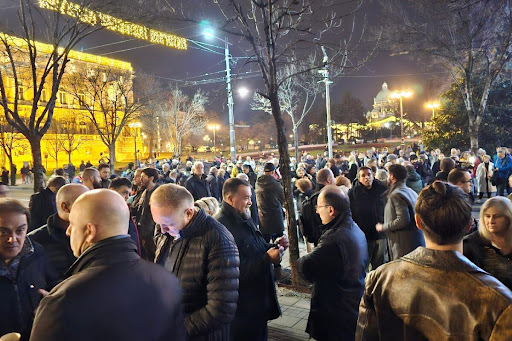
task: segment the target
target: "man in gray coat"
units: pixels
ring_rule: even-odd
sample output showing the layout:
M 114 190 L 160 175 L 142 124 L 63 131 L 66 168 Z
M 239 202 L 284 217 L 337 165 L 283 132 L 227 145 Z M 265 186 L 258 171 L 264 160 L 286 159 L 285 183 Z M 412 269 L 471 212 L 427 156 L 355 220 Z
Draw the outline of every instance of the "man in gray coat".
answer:
M 419 246 L 426 246 L 422 232 L 417 229 L 414 218 L 414 206 L 416 203 L 418 195 L 411 189 L 406 187 L 405 180 L 407 176 L 407 171 L 405 167 L 401 165 L 396 164 L 389 167 L 387 200 L 384 212 L 384 224 L 376 223 L 376 230 L 379 232 L 385 232 L 387 237 L 388 245 L 389 260 L 393 261 L 405 255 L 414 250 Z

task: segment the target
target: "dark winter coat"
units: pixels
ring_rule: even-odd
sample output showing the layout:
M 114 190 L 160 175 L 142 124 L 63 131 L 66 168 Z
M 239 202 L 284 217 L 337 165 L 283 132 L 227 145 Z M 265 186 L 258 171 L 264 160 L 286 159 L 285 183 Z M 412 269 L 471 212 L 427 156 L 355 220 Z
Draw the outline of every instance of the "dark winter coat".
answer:
M 36 315 L 31 341 L 68 340 L 78 341 L 83 340 L 108 341 L 112 340 L 135 341 L 145 340 L 149 341 L 184 340 L 183 316 L 181 310 L 181 291 L 175 277 L 160 267 L 142 260 L 137 254 L 135 243 L 127 236 L 115 236 L 98 242 L 84 252 L 69 270 L 70 277 L 58 285 L 42 301 Z
M 248 320 L 262 320 L 267 321 L 279 317 L 280 313 L 280 309 L 276 294 L 273 272 L 273 267 L 267 254 L 268 249 L 272 246 L 265 242 L 261 233 L 251 219 L 245 219 L 239 214 L 227 203 L 223 201 L 220 211 L 215 218 L 229 230 L 233 236 L 237 245 L 240 256 L 240 266 L 239 295 L 235 319 Z
M 213 197 L 218 200 L 219 200 L 221 192 L 220 193 L 219 184 L 219 180 L 217 176 L 211 173 L 207 176 L 206 180 L 208 184 L 211 195 Z
M 257 179 L 256 186 L 256 196 L 258 208 L 260 231 L 264 234 L 280 234 L 284 229 L 284 218 L 282 206 L 284 199 L 283 189 L 280 182 L 270 175 L 262 175 Z
M 500 250 L 492 245 L 490 241 L 480 235 L 478 231 L 476 231 L 464 237 L 464 255 L 479 267 L 487 272 L 501 282 L 511 290 L 512 290 L 512 252 L 507 255 L 502 254 Z
M 384 212 L 385 202 L 382 196 L 387 189 L 387 187 L 378 180 L 374 179 L 371 187 L 369 190 L 358 181 L 354 181 L 354 186 L 350 189 L 348 194 L 350 201 L 350 205 L 353 219 L 364 233 L 368 241 L 373 241 L 385 238 L 385 234 L 377 232 L 375 227 L 377 223 L 384 223 Z
M 421 176 L 415 171 L 409 171 L 407 175 L 406 182 L 406 186 L 408 187 L 418 194 L 420 193 L 423 187 L 423 182 Z
M 183 290 L 183 308 L 185 315 L 185 324 L 187 336 L 187 340 L 202 341 L 229 341 L 229 334 L 230 324 L 235 314 L 238 296 L 239 262 L 238 250 L 232 235 L 226 228 L 212 217 L 207 215 L 203 210 L 199 210 L 196 215 L 186 228 L 180 231 L 180 238 L 174 241 L 172 237 L 167 234 L 157 236 L 157 246 L 156 263 L 163 265 L 169 271 L 176 275 Z
M 29 227 L 28 232 L 32 231 L 46 224 L 47 220 L 52 214 L 57 213 L 56 202 L 56 194 L 52 192 L 49 188 L 47 188 L 35 194 L 30 197 L 29 208 L 31 218 L 29 223 Z
M 250 183 L 253 189 L 255 189 L 255 185 L 257 180 L 257 176 L 252 169 L 252 167 L 250 166 L 248 167 L 251 167 L 247 175 L 249 179 L 249 183 Z
M 425 246 L 423 233 L 417 228 L 414 218 L 414 208 L 418 195 L 411 189 L 406 186 L 404 181 L 393 185 L 389 190 L 387 197 L 387 201 L 385 206 L 383 230 L 386 234 L 388 245 L 389 260 L 395 260 L 405 255 L 414 250 L 419 246 Z
M 298 262 L 298 270 L 302 278 L 314 283 L 311 299 L 311 307 L 306 331 L 314 338 L 319 341 L 328 340 L 353 340 L 355 334 L 359 304 L 364 288 L 365 271 L 368 260 L 367 243 L 364 235 L 352 219 L 350 212 L 346 211 L 337 216 L 333 221 L 323 226 L 324 231 L 319 240 L 318 246 L 310 253 L 300 258 Z
M 58 212 L 48 218 L 47 224 L 31 232 L 28 236 L 35 242 L 39 243 L 43 248 L 50 262 L 55 268 L 60 279 L 63 279 L 65 273 L 76 260 L 70 245 L 70 239 L 66 235 L 65 230 L 61 229 L 58 225 L 61 220 L 58 216 Z
M 204 174 L 200 177 L 196 176 L 198 175 L 193 175 L 187 180 L 185 184 L 185 188 L 193 195 L 194 200 L 198 200 L 204 197 L 211 197 L 212 195 L 210 189 L 206 180 L 206 176 Z
M 28 340 L 30 335 L 35 310 L 43 296 L 38 293 L 38 289 L 43 289 L 49 291 L 57 282 L 57 275 L 52 267 L 49 263 L 42 247 L 36 243 L 32 243 L 28 236 L 19 255 L 13 260 L 9 266 L 5 264 L 3 260 L 0 260 L 0 336 L 12 332 L 19 332 L 22 336 L 22 340 Z

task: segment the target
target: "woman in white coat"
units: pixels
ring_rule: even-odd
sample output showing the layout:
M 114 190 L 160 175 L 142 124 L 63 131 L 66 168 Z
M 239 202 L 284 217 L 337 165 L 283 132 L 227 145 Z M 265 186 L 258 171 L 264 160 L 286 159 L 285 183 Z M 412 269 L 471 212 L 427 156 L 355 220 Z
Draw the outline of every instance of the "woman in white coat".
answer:
M 493 173 L 494 165 L 490 160 L 490 156 L 485 154 L 482 158 L 483 162 L 478 165 L 475 176 L 476 188 L 478 192 L 478 198 L 477 203 L 480 202 L 483 197 L 484 193 L 487 193 L 487 197 L 489 198 L 491 197 L 491 193 L 496 191 L 496 187 L 491 184 L 491 178 Z

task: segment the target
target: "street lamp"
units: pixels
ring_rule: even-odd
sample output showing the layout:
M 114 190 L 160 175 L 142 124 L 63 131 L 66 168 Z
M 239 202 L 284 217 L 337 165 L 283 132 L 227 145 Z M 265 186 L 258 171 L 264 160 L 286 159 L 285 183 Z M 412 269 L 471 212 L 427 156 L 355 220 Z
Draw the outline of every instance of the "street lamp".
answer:
M 390 97 L 393 99 L 399 99 L 400 101 L 400 116 L 401 136 L 401 148 L 405 153 L 405 140 L 404 135 L 403 114 L 403 98 L 407 98 L 412 96 L 412 92 L 407 90 L 403 90 L 399 92 L 397 91 L 393 92 Z
M 216 131 L 220 129 L 220 125 L 216 124 L 212 124 L 208 126 L 208 129 L 213 131 L 213 141 L 214 153 L 216 149 Z
M 236 159 L 235 136 L 234 122 L 233 101 L 233 96 L 231 84 L 231 75 L 230 64 L 231 56 L 229 50 L 229 45 L 228 38 L 224 36 L 224 39 L 215 36 L 213 28 L 209 26 L 204 29 L 203 34 L 207 39 L 211 39 L 215 38 L 220 40 L 225 43 L 224 52 L 225 57 L 226 77 L 226 86 L 228 98 L 227 102 L 228 108 L 229 129 L 230 143 L 230 156 L 233 161 Z
M 139 128 L 139 130 L 142 126 L 142 123 L 140 122 L 132 122 L 128 124 L 129 127 L 135 131 L 133 131 L 134 143 L 134 151 L 135 167 L 139 166 L 138 165 L 137 145 L 137 128 Z
M 434 102 L 430 102 L 425 104 L 426 108 L 431 109 L 432 109 L 432 119 L 436 118 L 435 117 L 435 109 L 441 108 L 440 107 L 440 103 L 436 101 Z

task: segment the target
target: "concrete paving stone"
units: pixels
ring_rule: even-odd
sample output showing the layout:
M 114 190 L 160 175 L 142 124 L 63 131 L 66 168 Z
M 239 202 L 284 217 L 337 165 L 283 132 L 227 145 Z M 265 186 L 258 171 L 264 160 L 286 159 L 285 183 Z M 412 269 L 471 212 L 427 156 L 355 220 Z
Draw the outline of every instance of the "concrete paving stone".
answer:
M 309 335 L 300 329 L 300 331 L 293 329 L 282 327 L 278 327 L 269 325 L 268 332 L 268 341 L 306 341 L 310 340 Z
M 281 305 L 285 305 L 292 306 L 301 299 L 294 297 L 280 296 L 279 298 L 278 296 L 278 300 Z
M 307 325 L 307 318 L 306 320 L 302 320 L 297 323 L 293 328 L 295 330 L 297 330 L 305 332 Z
M 280 317 L 272 321 L 272 325 L 288 327 L 289 328 L 293 327 L 294 325 L 298 323 L 301 319 L 297 317 L 294 317 L 283 315 Z
M 293 307 L 297 307 L 307 309 L 309 310 L 310 308 L 310 300 L 300 299 L 300 300 L 295 303 L 294 303 Z

